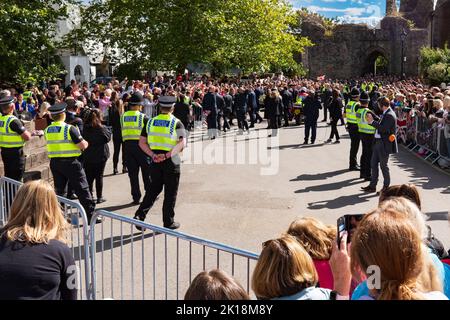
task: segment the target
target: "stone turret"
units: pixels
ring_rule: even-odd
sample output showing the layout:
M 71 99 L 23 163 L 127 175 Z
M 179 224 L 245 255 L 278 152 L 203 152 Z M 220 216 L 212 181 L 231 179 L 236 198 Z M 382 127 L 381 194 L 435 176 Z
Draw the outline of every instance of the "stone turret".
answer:
M 386 0 L 386 16 L 393 16 L 397 15 L 397 7 L 396 0 Z
M 414 23 L 415 28 L 428 28 L 429 23 L 431 15 L 434 9 L 434 0 L 402 0 L 400 6 L 399 14 L 406 19 Z

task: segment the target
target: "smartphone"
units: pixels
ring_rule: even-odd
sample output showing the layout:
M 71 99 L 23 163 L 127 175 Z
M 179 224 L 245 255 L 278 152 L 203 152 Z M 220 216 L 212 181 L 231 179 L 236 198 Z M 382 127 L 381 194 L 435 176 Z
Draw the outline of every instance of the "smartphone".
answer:
M 351 243 L 351 240 L 353 235 L 362 219 L 364 218 L 365 214 L 357 214 L 353 215 L 346 215 L 342 217 L 340 217 L 337 221 L 337 235 L 338 246 L 340 245 L 342 237 L 344 232 L 347 232 L 347 243 Z

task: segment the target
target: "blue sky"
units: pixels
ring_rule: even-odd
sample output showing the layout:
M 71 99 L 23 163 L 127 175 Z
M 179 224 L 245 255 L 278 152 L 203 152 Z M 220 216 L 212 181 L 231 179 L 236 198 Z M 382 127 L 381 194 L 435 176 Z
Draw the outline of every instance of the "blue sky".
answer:
M 374 25 L 384 16 L 386 9 L 386 0 L 304 0 L 289 0 L 295 8 L 299 8 L 303 7 L 307 8 L 311 11 L 319 13 L 329 18 L 337 17 L 341 20 L 346 22 L 361 23 L 367 23 Z

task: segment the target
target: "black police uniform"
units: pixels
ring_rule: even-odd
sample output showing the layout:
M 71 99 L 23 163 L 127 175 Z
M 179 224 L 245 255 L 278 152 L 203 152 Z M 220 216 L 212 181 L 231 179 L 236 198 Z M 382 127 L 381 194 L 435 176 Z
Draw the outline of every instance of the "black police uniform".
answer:
M 150 190 L 151 183 L 150 174 L 150 167 L 151 159 L 143 152 L 139 146 L 139 140 L 128 140 L 123 142 L 123 153 L 130 181 L 132 198 L 134 204 L 139 204 L 142 196 L 139 183 L 139 170 L 141 170 L 144 184 L 144 188 L 146 193 Z M 143 103 L 143 98 L 141 94 L 137 93 L 130 98 L 129 104 L 139 105 Z M 143 127 L 145 129 L 149 120 L 148 116 L 144 116 Z
M 83 166 L 77 157 L 69 157 L 67 158 L 52 158 L 50 161 L 50 168 L 53 176 L 55 189 L 56 193 L 60 196 L 65 196 L 66 188 L 67 184 L 69 183 L 73 189 L 85 211 L 90 224 L 90 222 L 95 208 L 95 202 L 92 198 Z M 79 131 L 76 127 L 71 126 L 69 132 L 71 138 L 74 144 L 78 144 L 84 140 Z M 59 103 L 49 108 L 50 113 L 55 114 L 59 114 L 65 111 L 66 105 L 65 103 Z
M 1 155 L 4 166 L 4 171 L 5 177 L 18 181 L 22 181 L 25 170 L 25 166 L 26 160 L 24 152 L 23 147 L 19 147 L 17 148 L 1 148 Z M 21 120 L 15 119 L 10 122 L 9 126 L 9 130 L 18 134 L 18 135 L 22 135 L 26 130 Z M 12 97 L 6 97 L 0 100 L 0 106 L 12 103 L 15 99 Z M 3 126 L 8 124 L 4 124 L 0 124 Z
M 134 218 L 144 221 L 146 216 L 151 208 L 164 187 L 163 219 L 164 227 L 172 229 L 176 229 L 180 226 L 174 221 L 175 211 L 174 212 L 178 191 L 181 171 L 180 170 L 180 166 L 181 160 L 178 154 L 177 155 L 160 163 L 152 163 L 150 167 L 151 177 L 152 183 L 149 191 L 146 193 L 142 203 L 136 213 Z M 177 124 L 175 128 L 179 138 L 186 138 L 185 128 L 181 121 L 177 121 Z M 168 151 L 156 150 L 151 150 L 156 154 L 166 154 Z M 142 130 L 141 137 L 147 138 L 147 132 L 146 127 Z

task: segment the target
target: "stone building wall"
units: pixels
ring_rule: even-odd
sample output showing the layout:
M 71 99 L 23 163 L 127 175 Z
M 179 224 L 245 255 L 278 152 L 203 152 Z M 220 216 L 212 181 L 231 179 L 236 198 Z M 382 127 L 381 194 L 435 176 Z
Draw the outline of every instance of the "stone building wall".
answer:
M 403 29 L 407 34 L 404 44 L 404 72 L 406 76 L 417 76 L 419 72 L 420 49 L 431 44 L 431 36 L 436 46 L 442 46 L 447 40 L 450 44 L 450 0 L 438 0 L 435 13 L 433 10 L 433 0 L 403 0 L 400 5 L 400 9 L 397 13 L 395 1 L 386 0 L 387 16 L 381 20 L 379 29 L 371 29 L 365 24 L 349 24 L 337 25 L 332 32 L 328 31 L 316 20 L 302 20 L 303 35 L 308 36 L 316 46 L 307 49 L 302 59 L 312 78 L 323 75 L 328 77 L 342 79 L 361 76 L 372 71 L 375 57 L 382 55 L 389 61 L 386 71 L 390 74 L 401 76 L 402 66 L 402 35 Z M 428 28 L 433 20 L 433 32 Z

